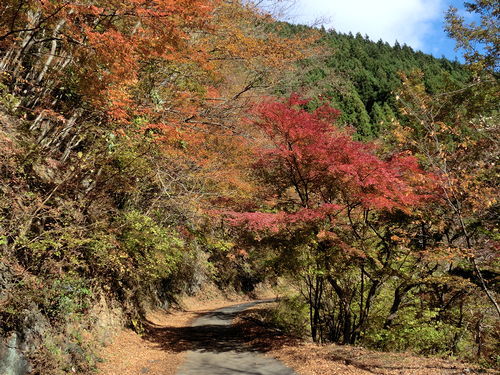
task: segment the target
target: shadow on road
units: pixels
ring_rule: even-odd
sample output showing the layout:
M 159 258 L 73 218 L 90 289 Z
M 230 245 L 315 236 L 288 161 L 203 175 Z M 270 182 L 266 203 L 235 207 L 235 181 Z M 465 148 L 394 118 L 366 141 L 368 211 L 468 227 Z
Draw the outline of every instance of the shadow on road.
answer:
M 285 337 L 280 333 L 261 329 L 255 330 L 255 322 L 243 319 L 231 324 L 232 320 L 243 312 L 226 312 L 216 311 L 208 313 L 200 313 L 194 321 L 195 326 L 187 327 L 179 327 L 159 326 L 149 321 L 145 322 L 146 331 L 144 336 L 147 340 L 160 346 L 162 350 L 173 352 L 193 351 L 197 350 L 201 351 L 220 352 L 235 351 L 246 352 L 251 351 L 266 352 L 279 345 L 281 346 L 292 340 Z M 216 324 L 202 324 L 213 320 Z

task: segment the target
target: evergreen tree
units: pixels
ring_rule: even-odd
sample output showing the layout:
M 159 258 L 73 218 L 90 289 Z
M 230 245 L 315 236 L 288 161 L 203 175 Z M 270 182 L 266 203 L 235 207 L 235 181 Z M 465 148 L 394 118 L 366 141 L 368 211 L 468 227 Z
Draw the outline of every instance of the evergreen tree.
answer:
M 393 95 L 401 86 L 401 73 L 408 74 L 416 70 L 423 70 L 425 91 L 431 94 L 445 90 L 451 85 L 459 89 L 468 81 L 470 74 L 461 64 L 444 59 L 437 59 L 419 51 L 415 52 L 411 47 L 396 42 L 394 47 L 381 40 L 373 42 L 359 34 L 344 34 L 331 30 L 325 33 L 319 30 L 321 37 L 317 43 L 321 50 L 321 54 L 302 61 L 295 77 L 287 77 L 286 87 L 280 86 L 277 91 L 282 95 L 295 91 L 306 93 L 311 97 L 332 97 L 334 101 L 329 102 L 343 111 L 340 123 L 355 126 L 361 137 L 376 137 L 381 129 L 379 122 L 374 120 L 383 111 L 386 123 L 393 119 L 403 120 Z M 306 35 L 309 27 L 286 24 L 279 31 L 287 36 L 302 33 Z
M 378 134 L 380 130 L 383 126 L 387 120 L 386 116 L 383 109 L 382 108 L 378 103 L 375 103 L 372 108 L 370 115 L 372 122 L 373 130 Z

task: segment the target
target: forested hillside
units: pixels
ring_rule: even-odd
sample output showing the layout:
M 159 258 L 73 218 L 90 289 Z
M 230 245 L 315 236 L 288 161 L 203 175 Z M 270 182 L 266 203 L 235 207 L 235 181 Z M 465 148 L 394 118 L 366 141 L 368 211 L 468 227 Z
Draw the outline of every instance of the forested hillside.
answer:
M 92 374 L 98 359 L 98 346 L 109 331 L 122 323 L 141 332 L 146 311 L 155 306 L 169 306 L 182 294 L 194 294 L 210 283 L 221 289 L 249 293 L 260 283 L 284 285 L 283 298 L 267 322 L 287 332 L 319 342 L 363 345 L 380 350 L 413 351 L 418 354 L 451 356 L 498 367 L 499 318 L 498 141 L 498 32 L 496 1 L 476 1 L 467 8 L 485 18 L 481 26 L 469 26 L 452 11 L 447 16 L 449 33 L 467 49 L 466 64 L 437 59 L 403 46 L 371 42 L 365 38 L 285 24 L 246 2 L 215 0 L 107 0 L 71 1 L 3 0 L 0 5 L 0 323 L 0 368 L 15 374 Z M 487 48 L 474 49 L 477 42 Z
M 381 40 L 375 43 L 358 33 L 356 36 L 338 33 L 334 30 L 326 31 L 322 28 L 317 43 L 321 52 L 300 62 L 300 74 L 288 83 L 285 90 L 306 90 L 308 95 L 315 98 L 319 95 L 327 98 L 334 107 L 341 110 L 340 122 L 355 127 L 363 138 L 377 138 L 394 118 L 402 119 L 396 99 L 396 92 L 401 84 L 401 74 L 420 70 L 424 75 L 423 82 L 428 93 L 433 94 L 444 91 L 452 85 L 463 85 L 471 78 L 469 73 L 460 63 L 450 61 L 444 58 L 438 59 L 418 51 L 414 51 L 410 46 L 397 44 L 392 46 Z M 279 24 L 278 28 L 281 34 L 288 37 L 309 32 L 311 28 L 287 24 Z

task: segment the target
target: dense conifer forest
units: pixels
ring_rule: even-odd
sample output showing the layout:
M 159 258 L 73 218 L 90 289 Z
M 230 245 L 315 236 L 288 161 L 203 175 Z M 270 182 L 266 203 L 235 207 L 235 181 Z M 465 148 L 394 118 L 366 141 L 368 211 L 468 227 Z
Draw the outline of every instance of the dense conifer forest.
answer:
M 287 90 L 307 90 L 307 95 L 315 99 L 319 95 L 328 98 L 332 106 L 341 110 L 340 123 L 355 127 L 360 135 L 366 139 L 377 138 L 384 130 L 384 124 L 388 125 L 394 118 L 402 119 L 396 99 L 396 92 L 401 84 L 401 74 L 421 71 L 426 91 L 431 94 L 442 92 L 452 85 L 463 86 L 470 78 L 470 74 L 460 63 L 442 58 L 438 59 L 418 51 L 414 51 L 411 47 L 397 43 L 393 46 L 380 40 L 374 44 L 367 36 L 338 33 L 334 30 L 327 31 L 322 28 L 317 42 L 320 52 L 300 62 L 300 74 L 283 89 L 282 94 L 286 94 Z M 288 24 L 279 24 L 280 33 L 287 37 L 312 31 L 307 27 Z

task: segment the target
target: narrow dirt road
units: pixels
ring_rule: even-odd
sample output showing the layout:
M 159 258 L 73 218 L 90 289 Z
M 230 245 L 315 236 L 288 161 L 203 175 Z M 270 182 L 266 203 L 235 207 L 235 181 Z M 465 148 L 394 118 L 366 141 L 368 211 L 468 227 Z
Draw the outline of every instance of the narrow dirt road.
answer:
M 250 351 L 241 344 L 241 332 L 237 332 L 232 324 L 233 320 L 238 313 L 261 303 L 266 303 L 271 301 L 256 301 L 223 308 L 216 310 L 197 319 L 192 323 L 189 340 L 192 346 L 191 350 L 187 353 L 185 361 L 178 370 L 177 375 L 295 375 L 296 373 L 276 359 L 266 357 L 256 351 Z

